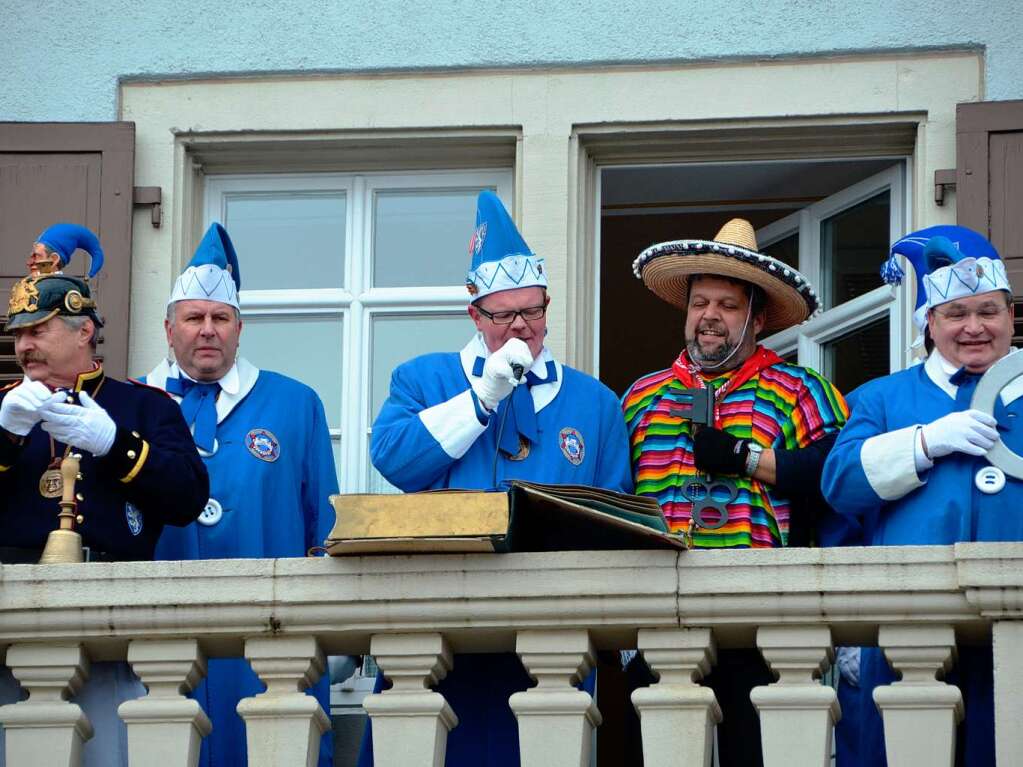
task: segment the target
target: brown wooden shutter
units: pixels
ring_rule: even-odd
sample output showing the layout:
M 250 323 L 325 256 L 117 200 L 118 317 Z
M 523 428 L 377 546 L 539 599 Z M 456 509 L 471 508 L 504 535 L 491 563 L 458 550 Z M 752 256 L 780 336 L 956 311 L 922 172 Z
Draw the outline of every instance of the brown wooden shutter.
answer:
M 1015 292 L 1017 325 L 1015 343 L 1023 345 L 1023 100 L 1011 101 L 967 103 L 957 105 L 957 159 L 956 182 L 957 218 L 959 224 L 985 234 L 993 243 L 1006 263 L 1009 278 Z
M 105 265 L 92 285 L 105 325 L 99 352 L 110 375 L 125 377 L 127 369 L 135 127 L 133 123 L 0 123 L 0 315 L 5 315 L 10 285 L 26 273 L 25 260 L 37 236 L 50 224 L 63 221 L 85 225 L 98 235 L 105 252 Z M 13 339 L 0 335 L 0 380 L 21 377 L 13 355 Z M 89 258 L 80 252 L 72 259 L 68 272 L 77 276 L 85 276 Z

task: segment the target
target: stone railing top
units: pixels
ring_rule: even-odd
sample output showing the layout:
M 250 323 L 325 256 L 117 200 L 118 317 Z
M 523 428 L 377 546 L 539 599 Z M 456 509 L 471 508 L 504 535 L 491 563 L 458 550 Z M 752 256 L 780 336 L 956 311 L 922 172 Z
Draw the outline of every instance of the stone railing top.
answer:
M 523 629 L 587 628 L 599 647 L 634 647 L 636 629 L 685 625 L 712 627 L 725 644 L 750 641 L 757 625 L 828 623 L 838 641 L 870 641 L 878 623 L 936 623 L 983 626 L 987 618 L 1019 613 L 1023 588 L 1023 543 L 944 546 L 678 552 L 622 551 L 255 560 L 226 560 L 0 567 L 0 647 L 18 641 L 86 641 L 97 657 L 118 655 L 129 638 L 200 638 L 210 654 L 239 653 L 244 636 L 315 633 L 327 652 L 365 652 L 374 633 L 437 631 L 447 635 L 455 651 L 509 648 L 512 634 Z

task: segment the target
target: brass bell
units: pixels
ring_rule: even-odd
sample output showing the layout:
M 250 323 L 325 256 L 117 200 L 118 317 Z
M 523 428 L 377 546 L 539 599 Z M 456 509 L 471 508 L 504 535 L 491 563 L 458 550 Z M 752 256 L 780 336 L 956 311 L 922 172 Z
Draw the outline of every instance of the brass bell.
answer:
M 76 518 L 75 482 L 79 477 L 79 456 L 71 453 L 62 460 L 60 468 L 63 484 L 62 498 L 59 503 L 60 509 L 58 516 L 59 528 L 49 533 L 39 564 L 79 563 L 84 561 L 84 555 L 81 535 L 73 530 Z

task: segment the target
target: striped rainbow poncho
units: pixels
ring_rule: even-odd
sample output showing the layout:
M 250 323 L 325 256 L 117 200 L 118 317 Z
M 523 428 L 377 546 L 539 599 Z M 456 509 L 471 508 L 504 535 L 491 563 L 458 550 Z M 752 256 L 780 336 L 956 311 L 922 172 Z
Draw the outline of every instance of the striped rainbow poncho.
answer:
M 838 431 L 849 417 L 845 402 L 833 385 L 813 370 L 779 361 L 764 368 L 717 401 L 717 426 L 740 439 L 751 439 L 767 448 L 786 449 L 803 448 L 827 434 Z M 659 503 L 672 531 L 683 532 L 689 527 L 692 502 L 682 493 L 685 482 L 697 474 L 692 453 L 691 421 L 671 411 L 688 400 L 680 394 L 686 388 L 672 367 L 643 377 L 634 384 L 621 400 L 629 434 L 636 494 L 654 497 Z M 693 529 L 693 543 L 695 547 L 717 548 L 785 546 L 788 539 L 790 504 L 787 498 L 777 496 L 771 487 L 748 477 L 734 477 L 739 495 L 728 507 L 729 521 L 718 530 Z M 705 378 L 707 386 L 717 390 L 734 374 L 734 370 L 713 378 Z M 808 477 L 807 482 L 819 482 L 820 477 Z

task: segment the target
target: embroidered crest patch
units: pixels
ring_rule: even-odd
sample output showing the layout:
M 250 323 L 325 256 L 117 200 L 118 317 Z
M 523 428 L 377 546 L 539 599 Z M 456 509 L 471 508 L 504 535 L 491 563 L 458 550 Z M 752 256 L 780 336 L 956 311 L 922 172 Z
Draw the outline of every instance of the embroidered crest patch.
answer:
M 578 466 L 583 462 L 585 455 L 585 446 L 583 438 L 579 431 L 571 427 L 565 427 L 559 433 L 559 446 L 566 459 L 574 465 Z
M 258 428 L 249 431 L 245 437 L 245 444 L 250 453 L 257 458 L 269 463 L 275 462 L 280 457 L 280 443 L 272 432 L 265 429 Z
M 125 516 L 129 529 L 133 536 L 137 536 L 142 532 L 144 519 L 142 512 L 130 502 L 125 503 Z
M 483 221 L 474 231 L 469 241 L 468 252 L 470 259 L 477 255 L 481 252 L 487 232 L 487 223 Z

